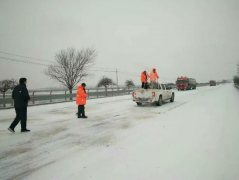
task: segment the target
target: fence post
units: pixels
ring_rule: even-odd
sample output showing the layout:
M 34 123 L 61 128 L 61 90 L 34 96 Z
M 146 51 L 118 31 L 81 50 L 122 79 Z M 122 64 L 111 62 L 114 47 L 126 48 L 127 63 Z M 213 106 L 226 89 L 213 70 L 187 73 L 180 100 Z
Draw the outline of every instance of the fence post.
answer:
M 97 89 L 97 99 L 98 97 L 98 87 Z
M 3 92 L 3 99 L 5 99 L 5 92 Z M 3 107 L 6 107 L 6 104 L 3 104 Z
M 89 95 L 89 88 L 88 91 L 88 100 L 90 96 Z
M 14 100 L 12 99 L 12 95 L 11 98 L 11 106 L 15 105 L 14 104 Z
M 52 104 L 52 91 L 50 91 L 50 101 Z
M 113 87 L 112 90 L 112 98 L 114 96 L 113 93 Z
M 107 88 L 105 88 L 105 95 L 107 98 Z
M 65 101 L 67 101 L 66 92 L 68 91 L 65 91 Z
M 35 95 L 34 97 L 35 92 L 32 92 L 32 96 L 33 106 L 35 103 Z

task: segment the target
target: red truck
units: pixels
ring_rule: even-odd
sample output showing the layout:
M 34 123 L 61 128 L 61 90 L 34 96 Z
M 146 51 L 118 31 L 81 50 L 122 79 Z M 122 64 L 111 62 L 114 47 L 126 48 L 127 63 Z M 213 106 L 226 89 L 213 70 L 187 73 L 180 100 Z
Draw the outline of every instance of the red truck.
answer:
M 185 90 L 196 89 L 196 84 L 197 86 L 196 80 L 192 78 L 182 77 L 178 77 L 176 82 L 176 86 L 178 90 Z
M 216 81 L 212 80 L 208 83 L 210 83 L 210 86 L 216 86 Z

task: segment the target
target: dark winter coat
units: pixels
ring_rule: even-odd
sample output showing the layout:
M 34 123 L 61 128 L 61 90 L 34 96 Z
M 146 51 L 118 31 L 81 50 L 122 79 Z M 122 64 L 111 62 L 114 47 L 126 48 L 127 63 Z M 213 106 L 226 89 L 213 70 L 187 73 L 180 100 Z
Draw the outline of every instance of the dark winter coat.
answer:
M 25 84 L 19 84 L 21 85 L 17 85 L 14 89 L 12 93 L 12 99 L 14 99 L 14 107 L 17 108 L 23 108 L 28 106 L 28 102 L 30 99 L 30 98 L 27 88 Z

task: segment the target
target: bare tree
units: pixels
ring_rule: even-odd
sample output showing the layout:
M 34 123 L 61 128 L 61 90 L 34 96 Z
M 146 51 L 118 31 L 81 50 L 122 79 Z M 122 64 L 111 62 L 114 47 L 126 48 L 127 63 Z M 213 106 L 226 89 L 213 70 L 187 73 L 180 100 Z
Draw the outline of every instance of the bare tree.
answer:
M 5 93 L 9 90 L 13 90 L 16 85 L 18 84 L 16 80 L 12 79 L 6 79 L 1 81 L 0 82 L 0 93 L 3 94 L 3 98 L 5 98 Z
M 113 81 L 113 80 L 107 77 L 103 77 L 102 80 L 101 78 L 97 85 L 97 87 L 105 87 L 106 90 L 107 88 L 107 87 L 112 85 L 116 85 Z
M 89 70 L 94 64 L 95 59 L 97 55 L 97 54 L 96 50 L 92 48 L 88 48 L 79 50 L 78 51 L 73 48 L 70 48 L 66 50 L 62 50 L 57 53 L 56 52 L 55 58 L 56 62 L 48 67 L 48 69 L 44 73 L 52 79 L 60 83 L 67 88 L 68 88 L 69 92 L 72 93 L 73 88 L 81 81 L 90 76 Z
M 125 85 L 125 86 L 129 87 L 127 88 L 134 87 L 135 86 L 134 82 L 131 80 L 126 80 Z

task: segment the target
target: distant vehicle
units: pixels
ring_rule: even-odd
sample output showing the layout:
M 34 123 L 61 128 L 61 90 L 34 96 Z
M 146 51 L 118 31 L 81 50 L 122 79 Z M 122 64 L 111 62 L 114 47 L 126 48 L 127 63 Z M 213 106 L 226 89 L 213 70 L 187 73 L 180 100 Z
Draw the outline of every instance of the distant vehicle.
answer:
M 149 89 L 137 89 L 132 92 L 133 100 L 134 101 L 136 102 L 138 106 L 140 106 L 144 104 L 153 104 L 157 106 L 161 106 L 163 103 L 163 101 L 170 100 L 170 102 L 174 102 L 175 94 L 172 90 L 172 88 L 164 84 L 155 83 L 151 83 L 149 87 Z
M 212 80 L 208 83 L 210 83 L 210 86 L 216 86 L 216 81 Z
M 178 90 L 185 90 L 196 89 L 196 84 L 197 86 L 196 80 L 192 78 L 182 77 L 178 77 L 176 82 L 176 86 Z

